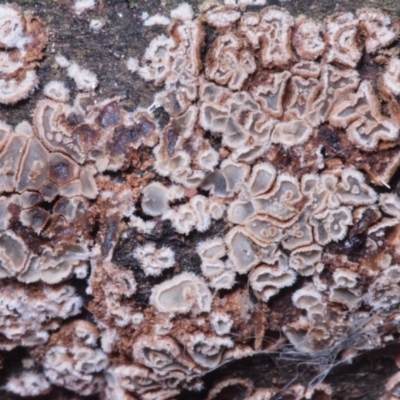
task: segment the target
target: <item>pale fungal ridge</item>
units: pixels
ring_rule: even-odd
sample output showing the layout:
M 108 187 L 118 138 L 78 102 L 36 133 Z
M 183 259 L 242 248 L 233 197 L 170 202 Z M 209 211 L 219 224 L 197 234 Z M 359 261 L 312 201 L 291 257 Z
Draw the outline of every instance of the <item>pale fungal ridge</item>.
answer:
M 138 261 L 146 275 L 157 276 L 161 274 L 163 270 L 173 267 L 175 263 L 175 256 L 174 251 L 167 247 L 163 247 L 159 249 L 156 248 L 154 244 L 148 244 L 138 247 L 133 251 L 134 256 Z
M 206 284 L 201 279 L 190 273 L 183 273 L 176 276 L 172 279 L 154 287 L 152 291 L 151 300 L 151 304 L 160 312 L 175 314 L 176 313 L 186 313 L 190 311 L 194 312 L 195 314 L 201 312 L 209 312 L 211 305 L 211 293 Z
M 280 289 L 293 285 L 296 280 L 296 273 L 283 265 L 279 264 L 278 268 L 265 265 L 259 266 L 252 271 L 249 277 L 249 281 L 252 288 L 261 299 L 266 302 L 273 296 L 279 293 Z
M 396 58 L 392 58 L 387 64 L 385 73 L 383 74 L 382 79 L 384 86 L 387 90 L 397 96 L 400 94 L 400 77 L 399 73 L 400 65 L 400 60 Z
M 224 209 L 223 205 L 219 202 L 217 202 L 210 198 L 199 195 L 192 197 L 189 202 L 169 209 L 168 209 L 161 218 L 170 220 L 175 230 L 180 233 L 187 235 L 195 228 L 200 232 L 204 232 L 211 226 L 212 220 L 216 220 L 222 217 Z
M 331 385 L 323 384 L 317 384 L 312 387 L 308 387 L 298 383 L 286 387 L 282 390 L 281 388 L 272 385 L 268 387 L 256 388 L 254 384 L 250 379 L 236 378 L 226 378 L 213 386 L 209 392 L 206 400 L 217 400 L 226 393 L 239 393 L 244 396 L 246 396 L 246 400 L 272 400 L 277 397 L 284 396 L 295 399 L 314 399 L 320 397 L 324 399 L 330 400 L 333 392 Z
M 231 338 L 225 338 L 213 336 L 209 337 L 205 337 L 205 334 L 200 333 L 190 338 L 187 349 L 194 361 L 203 367 L 210 368 L 214 368 L 220 364 L 223 355 L 226 349 L 230 349 L 235 345 Z
M 97 348 L 96 341 L 98 337 L 98 333 L 96 327 L 90 323 L 82 320 L 79 320 L 68 325 L 64 326 L 58 335 L 67 335 L 62 344 L 62 339 L 54 345 L 48 344 L 42 362 L 43 362 L 44 374 L 48 381 L 54 385 L 59 386 L 87 395 L 98 393 L 103 390 L 104 384 L 104 377 L 103 372 L 109 364 L 107 356 L 101 349 Z
M 212 313 L 210 317 L 211 324 L 216 334 L 221 335 L 226 335 L 230 333 L 233 323 L 233 322 L 229 316 L 229 315 L 222 313 L 218 312 L 220 313 Z
M 62 68 L 66 69 L 68 77 L 74 81 L 77 88 L 80 91 L 90 92 L 95 90 L 98 84 L 98 80 L 96 75 L 92 72 L 82 67 L 75 63 L 70 61 L 63 56 L 59 55 L 55 57 L 55 59 L 58 65 Z M 54 99 L 54 97 L 48 96 L 49 97 Z
M 340 127 L 347 128 L 348 139 L 364 150 L 373 150 L 377 145 L 380 140 L 392 141 L 398 138 L 398 133 L 399 129 L 398 124 L 381 114 L 379 101 L 377 97 L 374 93 L 370 83 L 364 80 L 360 85 L 357 93 L 353 93 L 348 101 L 345 101 L 333 108 L 329 121 L 332 125 Z
M 224 261 L 223 259 L 226 255 L 226 247 L 223 238 L 213 238 L 215 239 L 210 239 L 204 242 L 200 242 L 197 247 L 197 251 L 201 259 L 201 269 L 204 276 L 209 279 L 211 287 L 215 289 L 231 289 L 235 281 L 235 272 L 230 261 Z
M 9 4 L 0 5 L 0 104 L 13 104 L 29 96 L 38 85 L 38 79 L 35 70 L 38 61 L 42 58 L 47 39 L 45 28 L 41 21 L 35 17 L 25 17 L 22 11 L 18 6 Z
M 109 261 L 102 262 L 102 266 L 101 270 L 95 261 L 93 261 L 93 267 L 95 270 L 90 280 L 92 286 L 88 289 L 88 293 L 92 293 L 95 287 L 99 284 L 99 280 L 102 280 L 104 283 L 101 290 L 104 302 L 103 311 L 106 318 L 110 318 L 113 322 L 114 328 L 106 333 L 102 338 L 102 347 L 106 352 L 110 352 L 116 338 L 115 326 L 122 328 L 131 325 L 139 328 L 144 318 L 143 313 L 131 309 L 131 300 L 137 290 L 137 284 L 133 275 L 132 271 L 120 268 Z M 101 253 L 101 249 L 97 248 L 93 251 L 98 257 Z
M 78 90 L 88 91 L 92 91 L 96 88 L 98 84 L 98 80 L 96 75 L 92 72 L 86 69 L 82 68 L 78 65 L 76 63 L 72 63 L 67 69 L 67 73 L 70 78 L 74 80 Z
M 53 100 L 59 101 L 62 102 L 67 102 L 69 99 L 69 91 L 66 87 L 64 83 L 60 81 L 49 81 L 44 88 L 43 92 L 45 96 Z
M 17 7 L 10 5 L 0 5 L 0 43 L 6 48 L 16 48 L 22 52 L 27 42 L 29 42 L 29 38 L 24 36 L 24 22 L 21 10 Z
M 73 7 L 74 7 L 74 12 L 78 15 L 80 15 L 85 12 L 91 10 L 93 10 L 96 6 L 97 1 L 95 0 L 76 0 Z
M 186 2 L 171 12 L 170 18 L 144 15 L 145 25 L 167 24 L 166 33 L 153 39 L 141 59 L 129 59 L 126 68 L 161 88 L 149 109 L 124 110 L 120 98 L 99 99 L 94 92 L 98 77 L 61 55 L 54 59 L 74 81 L 79 92 L 72 101 L 63 82 L 49 82 L 33 112 L 33 124 L 23 121 L 13 128 L 0 120 L 0 350 L 8 351 L 23 345 L 33 359 L 23 371 L 10 375 L 4 390 L 23 396 L 47 393 L 53 384 L 85 396 L 100 393 L 103 399 L 170 400 L 185 390 L 202 390 L 202 376 L 226 363 L 263 352 L 290 351 L 297 356 L 330 364 L 359 351 L 383 346 L 397 335 L 396 311 L 400 303 L 400 198 L 390 185 L 399 165 L 399 60 L 392 55 L 400 26 L 380 10 L 362 9 L 355 13 L 338 13 L 319 23 L 305 17 L 294 19 L 286 10 L 265 6 L 265 0 L 227 0 L 222 4 L 212 1 L 201 6 L 199 18 Z M 24 59 L 39 60 L 45 43 L 45 30 L 37 19 L 26 20 L 16 6 L 0 6 L 0 94 L 11 96 L 37 78 Z M 333 392 L 326 385 L 255 388 L 250 381 L 233 378 L 216 385 L 207 395 L 210 400 L 236 385 L 249 400 L 271 399 L 279 395 L 298 399 L 331 398 Z M 169 116 L 166 126 L 157 123 L 153 111 L 161 106 Z M 76 278 L 87 283 L 85 302 L 73 287 Z M 40 38 L 24 36 L 30 22 L 42 29 Z M 75 1 L 75 10 L 84 13 L 95 1 Z M 84 305 L 93 323 L 77 317 Z M 375 75 L 368 73 L 375 63 L 386 63 Z M 367 58 L 369 68 L 358 68 Z M 7 30 L 11 19 L 16 30 Z M 388 394 L 396 386 L 388 383 Z
M 2 340 L 0 346 L 2 350 L 10 350 L 18 346 L 25 346 L 30 347 L 44 344 L 49 340 L 50 332 L 61 325 L 61 320 L 75 315 L 79 313 L 83 303 L 81 297 L 77 294 L 72 286 L 64 285 L 60 287 L 24 285 L 20 283 L 14 282 L 5 283 L 1 281 L 0 312 L 0 323 L 2 327 Z
M 137 72 L 139 68 L 139 62 L 137 58 L 131 57 L 127 60 L 126 65 L 128 70 L 133 73 Z
M 23 397 L 43 395 L 48 393 L 51 389 L 51 385 L 46 379 L 42 373 L 31 371 L 23 371 L 20 375 L 14 376 L 8 379 L 7 383 L 4 387 L 6 391 L 16 394 Z
M 155 15 L 150 17 L 145 20 L 143 25 L 145 26 L 162 25 L 169 25 L 169 24 L 171 21 L 168 17 L 158 14 Z

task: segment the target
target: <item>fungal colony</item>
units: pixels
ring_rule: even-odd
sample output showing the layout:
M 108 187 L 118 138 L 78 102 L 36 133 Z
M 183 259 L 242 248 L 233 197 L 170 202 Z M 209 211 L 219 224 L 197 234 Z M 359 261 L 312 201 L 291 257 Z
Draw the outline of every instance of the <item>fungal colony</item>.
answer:
M 0 122 L 0 292 L 1 350 L 8 351 L 23 345 L 29 353 L 23 373 L 11 376 L 3 388 L 21 396 L 44 394 L 58 386 L 85 396 L 99 393 L 102 399 L 173 399 L 184 390 L 201 391 L 203 376 L 224 364 L 262 353 L 275 354 L 285 347 L 309 359 L 324 357 L 350 361 L 361 352 L 391 344 L 399 333 L 400 275 L 400 189 L 394 176 L 400 164 L 399 114 L 400 62 L 395 53 L 400 24 L 376 8 L 335 14 L 320 22 L 302 16 L 295 18 L 283 9 L 265 6 L 262 0 L 241 0 L 222 4 L 212 1 L 202 4 L 198 17 L 187 3 L 171 11 L 170 19 L 158 15 L 152 23 L 167 23 L 166 33 L 152 40 L 141 59 L 129 59 L 128 68 L 160 88 L 150 108 L 126 111 L 120 98 L 101 99 L 95 92 L 98 81 L 94 74 L 59 55 L 56 61 L 74 81 L 79 94 L 71 101 L 66 84 L 55 80 L 44 85 L 44 98 L 35 105 L 32 121 L 21 121 L 16 127 Z M 37 83 L 34 71 L 48 37 L 40 20 L 26 18 L 17 6 L 0 5 L 0 102 L 8 104 L 28 96 Z M 284 392 L 297 399 L 330 399 L 335 389 L 321 383 L 306 387 L 297 382 L 285 390 L 274 386 L 259 388 L 246 379 L 221 381 L 207 395 L 214 400 L 231 386 L 241 386 L 249 399 L 271 399 Z M 387 382 L 385 399 L 398 394 L 396 375 Z M 157 120 L 154 111 L 163 109 L 169 118 L 166 124 Z M 86 285 L 85 295 L 76 289 Z

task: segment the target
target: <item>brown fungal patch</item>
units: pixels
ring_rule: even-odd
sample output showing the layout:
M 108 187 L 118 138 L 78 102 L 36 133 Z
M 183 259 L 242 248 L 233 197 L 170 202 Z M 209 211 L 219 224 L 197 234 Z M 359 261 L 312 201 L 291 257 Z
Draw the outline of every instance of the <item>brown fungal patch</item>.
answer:
M 138 141 L 139 137 L 133 128 L 120 127 L 122 128 L 115 128 L 114 133 L 113 141 L 109 143 L 109 150 L 113 156 L 121 155 L 125 155 L 128 151 L 130 145 Z
M 98 117 L 97 121 L 103 128 L 107 128 L 111 126 L 117 125 L 120 121 L 120 109 L 118 103 L 115 101 L 112 102 L 104 106 Z
M 77 176 L 77 167 L 73 164 L 72 160 L 71 160 L 59 153 L 55 153 L 50 156 L 50 177 L 51 181 L 60 186 L 70 182 Z
M 74 130 L 73 135 L 77 135 L 85 151 L 90 151 L 99 139 L 100 135 L 99 132 L 94 129 L 89 125 L 85 124 L 80 125 Z M 70 115 L 71 119 L 67 120 L 73 124 L 77 124 L 82 122 L 79 117 L 75 119 L 75 117 Z

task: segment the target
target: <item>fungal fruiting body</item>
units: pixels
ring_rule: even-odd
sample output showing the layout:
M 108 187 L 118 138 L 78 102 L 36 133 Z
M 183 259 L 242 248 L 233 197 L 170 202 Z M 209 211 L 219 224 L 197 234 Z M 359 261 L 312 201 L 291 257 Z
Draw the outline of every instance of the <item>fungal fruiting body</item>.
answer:
M 3 389 L 23 396 L 48 393 L 54 385 L 85 396 L 100 393 L 103 399 L 173 399 L 184 390 L 202 390 L 202 377 L 226 363 L 265 352 L 282 352 L 289 347 L 296 356 L 335 362 L 394 341 L 398 331 L 398 307 L 400 303 L 400 198 L 389 186 L 399 166 L 399 61 L 390 50 L 397 42 L 400 25 L 378 9 L 366 9 L 329 16 L 321 23 L 303 16 L 295 19 L 284 9 L 266 6 L 264 0 L 232 0 L 225 3 L 205 2 L 198 17 L 186 2 L 171 12 L 170 19 L 160 15 L 146 19 L 146 26 L 169 24 L 165 33 L 153 39 L 141 58 L 129 58 L 127 68 L 160 88 L 150 109 L 125 110 L 121 98 L 100 99 L 94 91 L 99 81 L 95 74 L 59 55 L 55 60 L 74 81 L 79 94 L 70 102 L 69 89 L 60 80 L 46 83 L 43 98 L 35 106 L 32 123 L 24 121 L 13 128 L 5 122 L 0 122 L 0 318 L 2 329 L 1 351 L 25 346 L 30 358 L 25 372 L 11 375 Z M 261 389 L 248 379 L 234 378 L 219 382 L 208 394 L 208 399 L 216 399 L 231 387 L 240 387 L 247 399 L 271 399 L 284 392 L 274 384 Z M 0 43 L 5 64 L 22 69 L 23 58 L 8 64 L 8 49 L 17 48 L 21 58 L 30 42 L 20 21 L 11 35 L 0 16 Z M 296 383 L 283 391 L 296 399 L 332 398 L 335 389 L 316 380 L 310 388 Z M 163 108 L 170 118 L 164 125 L 153 114 L 154 107 Z M 387 396 L 395 395 L 398 378 L 395 374 L 387 384 Z M 20 9 L 2 5 L 13 19 L 22 20 Z M 362 72 L 365 59 L 379 71 L 374 76 Z M 75 2 L 77 14 L 96 2 Z M 76 290 L 77 280 L 86 284 L 86 298 Z M 30 390 L 33 379 L 39 383 Z

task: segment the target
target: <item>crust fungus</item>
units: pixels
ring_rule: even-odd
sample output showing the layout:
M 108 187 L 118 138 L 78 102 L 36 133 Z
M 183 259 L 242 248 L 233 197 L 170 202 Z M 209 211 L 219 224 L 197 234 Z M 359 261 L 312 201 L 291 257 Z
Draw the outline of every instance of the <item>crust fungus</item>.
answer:
M 172 279 L 154 287 L 151 297 L 151 304 L 160 312 L 173 314 L 180 313 L 186 313 L 190 311 L 195 313 L 208 312 L 210 311 L 211 303 L 211 293 L 204 282 L 193 274 L 189 273 L 183 273 L 176 276 Z
M 314 228 L 314 234 L 317 242 L 321 245 L 325 245 L 332 241 L 337 241 L 342 239 L 346 236 L 347 228 L 352 222 L 351 214 L 348 208 L 344 207 L 341 207 L 336 210 L 332 210 L 328 209 L 321 213 L 314 215 L 311 220 L 311 224 Z
M 135 257 L 141 265 L 146 275 L 150 275 L 155 276 L 160 275 L 164 269 L 170 268 L 174 265 L 175 261 L 175 256 L 173 251 L 167 247 L 163 247 L 157 250 L 154 245 L 149 243 L 143 246 L 139 246 L 135 249 L 133 253 Z
M 313 274 L 316 268 L 317 264 L 321 258 L 322 250 L 323 250 L 321 246 L 314 244 L 298 248 L 293 251 L 290 256 L 289 263 L 290 267 L 295 270 L 301 275 L 305 276 L 309 276 Z
M 252 93 L 253 96 L 259 103 L 264 112 L 268 114 L 271 117 L 275 118 L 282 117 L 283 113 L 283 99 L 288 80 L 291 76 L 290 72 L 284 71 L 285 72 L 274 73 L 270 73 L 264 81 L 263 83 L 253 88 Z
M 207 78 L 221 85 L 226 85 L 232 90 L 239 90 L 248 76 L 256 70 L 256 63 L 253 55 L 248 50 L 242 50 L 240 40 L 232 32 L 217 38 L 208 54 L 206 74 Z
M 304 18 L 300 18 L 300 19 L 296 21 L 292 39 L 293 43 L 293 46 L 300 57 L 306 60 L 314 60 L 318 57 L 321 56 L 325 48 L 325 43 L 322 37 L 322 26 L 315 21 Z
M 275 129 L 273 130 L 271 138 L 273 143 L 278 143 L 291 146 L 304 143 L 310 136 L 312 132 L 312 128 L 307 122 L 298 120 L 287 122 L 282 122 L 276 125 Z
M 166 380 L 171 379 L 173 388 L 175 383 L 177 384 L 185 379 L 185 375 L 191 371 L 195 365 L 191 359 L 184 354 L 181 347 L 177 341 L 168 336 L 159 337 L 155 336 L 149 337 L 141 337 L 141 340 L 137 342 L 133 345 L 133 356 L 134 360 L 149 369 L 154 371 L 155 375 L 153 379 L 150 378 L 145 386 L 150 386 L 151 382 L 158 390 L 157 383 L 153 381 L 156 377 L 161 380 Z M 141 380 L 139 375 L 138 383 L 141 387 Z M 150 388 L 144 388 L 147 392 Z
M 214 330 L 216 334 L 221 335 L 226 335 L 230 333 L 233 323 L 233 322 L 229 316 L 229 315 L 221 313 L 212 313 L 211 316 L 211 323 Z
M 44 88 L 44 92 L 45 96 L 53 100 L 62 102 L 63 103 L 67 102 L 69 99 L 69 91 L 66 87 L 64 83 L 60 81 L 52 81 L 48 83 L 47 83 L 45 87 Z
M 228 261 L 221 260 L 226 256 L 226 247 L 222 238 L 214 238 L 200 243 L 197 247 L 197 251 L 202 261 L 201 268 L 203 275 L 210 280 L 210 285 L 215 289 L 231 289 L 235 281 L 235 273 L 232 264 Z
M 78 320 L 66 326 L 52 338 L 54 342 L 58 335 L 61 339 L 52 345 L 50 341 L 43 359 L 44 374 L 51 383 L 85 395 L 89 395 L 100 392 L 103 388 L 104 384 L 103 370 L 108 366 L 108 360 L 104 352 L 96 346 L 97 331 L 93 325 L 85 321 Z
M 258 164 L 253 168 L 251 177 L 249 181 L 249 187 L 251 195 L 254 196 L 260 195 L 267 192 L 271 188 L 276 176 L 276 170 L 271 164 L 263 163 L 262 164 Z
M 382 81 L 385 89 L 396 96 L 400 95 L 400 78 L 399 74 L 400 60 L 396 58 L 390 60 L 382 77 Z
M 333 125 L 341 127 L 347 127 L 349 140 L 364 150 L 373 150 L 378 144 L 379 140 L 392 141 L 398 138 L 399 128 L 397 124 L 392 120 L 382 115 L 381 113 L 379 100 L 374 93 L 370 83 L 364 80 L 360 85 L 358 91 L 352 95 L 351 99 L 336 106 L 332 111 L 330 121 Z
M 339 13 L 327 18 L 325 22 L 326 35 L 328 51 L 326 53 L 326 58 L 328 62 L 333 62 L 345 65 L 345 66 L 355 68 L 361 57 L 362 53 L 358 40 L 358 21 L 352 13 Z
M 106 391 L 108 398 L 119 398 L 129 400 L 136 399 L 138 394 L 144 399 L 149 400 L 153 398 L 167 399 L 178 394 L 179 391 L 174 388 L 170 388 L 165 390 L 161 389 L 158 384 L 156 375 L 152 373 L 150 369 L 138 364 L 133 364 L 129 365 L 121 365 L 115 368 L 110 369 L 106 376 L 107 382 L 107 386 Z
M 361 301 L 358 291 L 354 291 L 347 289 L 332 289 L 331 292 L 330 296 L 330 300 L 335 303 L 339 303 L 343 305 L 349 309 L 350 310 L 357 308 L 357 307 Z
M 380 206 L 382 210 L 383 211 L 391 216 L 398 218 L 400 218 L 400 200 L 398 196 L 392 193 L 386 193 L 381 195 L 379 200 Z
M 293 285 L 296 279 L 296 275 L 295 272 L 289 269 L 285 271 L 283 268 L 277 267 L 272 267 L 265 265 L 261 265 L 252 271 L 249 277 L 250 283 L 251 286 L 256 293 L 264 302 L 268 302 L 271 297 L 279 293 L 280 289 Z
M 13 376 L 9 379 L 4 387 L 5 390 L 23 397 L 43 395 L 47 394 L 51 389 L 51 385 L 46 379 L 43 374 L 32 371 L 25 371 L 17 376 Z
M 204 18 L 209 25 L 215 28 L 224 28 L 228 27 L 233 23 L 239 19 L 241 15 L 237 9 L 236 5 L 228 5 L 218 6 L 217 3 L 213 4 L 211 2 L 209 9 L 203 10 L 204 14 Z
M 89 70 L 81 68 L 81 67 L 74 63 L 73 62 L 67 70 L 68 76 L 74 80 L 78 90 L 88 91 L 92 91 L 97 87 L 98 83 L 97 76 Z
M 339 199 L 343 204 L 360 206 L 361 205 L 367 205 L 375 203 L 377 199 L 377 196 L 373 189 L 364 183 L 364 176 L 358 171 L 350 169 L 347 169 L 342 172 L 341 177 L 341 181 L 338 185 L 337 195 Z
M 398 23 L 377 9 L 331 15 L 322 24 L 303 16 L 295 20 L 285 9 L 265 6 L 265 0 L 227 0 L 224 5 L 212 0 L 201 6 L 199 18 L 187 3 L 172 11 L 170 17 L 145 17 L 145 25 L 168 23 L 164 34 L 154 37 L 142 57 L 133 59 L 126 66 L 161 89 L 150 108 L 125 111 L 121 97 L 100 99 L 95 92 L 98 77 L 60 55 L 55 60 L 75 82 L 79 93 L 72 100 L 64 83 L 53 80 L 43 87 L 46 98 L 36 104 L 31 124 L 24 121 L 13 128 L 0 120 L 0 349 L 7 352 L 19 346 L 28 347 L 38 367 L 11 374 L 4 389 L 20 395 L 46 393 L 52 384 L 86 396 L 98 393 L 106 400 L 139 398 L 145 400 L 177 398 L 184 390 L 201 390 L 204 374 L 236 359 L 293 346 L 300 358 L 333 360 L 342 352 L 382 346 L 390 340 L 384 332 L 393 322 L 400 302 L 399 232 L 400 204 L 398 188 L 390 189 L 399 163 L 399 126 L 397 97 L 400 92 L 399 61 L 389 47 L 398 39 Z M 0 102 L 11 103 L 27 95 L 38 82 L 34 70 L 47 38 L 39 19 L 24 17 L 19 7 L 0 5 Z M 210 391 L 209 399 L 226 394 L 237 383 L 251 400 L 271 399 L 284 394 L 291 398 L 330 398 L 330 390 L 302 387 L 255 389 L 249 382 L 232 379 Z M 369 71 L 384 56 L 387 66 L 377 69 L 376 80 Z M 164 108 L 168 122 L 157 120 L 155 108 Z M 360 322 L 368 309 L 368 323 Z M 91 315 L 84 314 L 78 315 L 84 306 Z M 87 282 L 86 298 L 81 289 Z M 357 68 L 367 60 L 368 68 Z
M 229 378 L 231 379 L 226 379 L 221 382 L 217 383 L 210 391 L 206 399 L 207 400 L 215 400 L 223 396 L 228 395 L 239 393 L 249 399 L 253 400 L 270 400 L 266 397 L 256 397 L 253 399 L 253 397 L 249 395 L 253 392 L 254 388 L 252 382 L 249 380 L 234 378 Z
M 166 212 L 169 207 L 168 202 L 168 194 L 167 189 L 162 185 L 158 183 L 153 183 L 145 187 L 143 191 L 142 208 L 145 213 L 151 216 L 158 216 L 162 215 Z
M 215 262 L 222 258 L 226 255 L 226 249 L 224 241 L 222 238 L 214 238 L 208 240 L 204 242 L 199 243 L 197 247 L 197 251 L 203 261 Z
M 374 281 L 369 287 L 368 292 L 365 296 L 367 302 L 373 307 L 377 309 L 389 310 L 396 306 L 399 300 L 400 290 L 399 292 L 398 282 L 400 282 L 400 267 L 397 265 L 393 265 L 384 270 L 383 274 Z
M 309 310 L 318 305 L 322 303 L 322 297 L 320 293 L 311 286 L 307 286 L 295 292 L 293 296 L 293 301 L 295 306 L 301 309 Z
M 187 349 L 194 361 L 203 367 L 210 369 L 215 367 L 220 364 L 221 360 L 226 349 L 232 348 L 234 345 L 233 341 L 229 338 L 219 337 L 216 336 L 206 337 L 202 334 L 199 334 L 192 337 L 187 344 Z
M 241 228 L 233 228 L 229 233 L 226 238 L 228 250 L 228 254 L 234 266 L 236 271 L 240 273 L 247 273 L 255 266 L 259 263 L 259 259 L 253 249 L 251 241 Z
M 297 179 L 287 174 L 282 174 L 278 176 L 274 189 L 267 194 L 256 197 L 254 201 L 255 209 L 259 212 L 265 213 L 274 219 L 284 222 L 294 217 L 297 213 L 296 204 L 301 201 L 302 197 Z
M 260 20 L 259 25 L 260 29 L 259 33 L 260 49 L 260 55 L 261 63 L 264 68 L 269 68 L 274 67 L 283 68 L 287 66 L 290 61 L 293 61 L 294 57 L 291 48 L 291 33 L 294 22 L 293 17 L 287 12 L 277 8 L 270 7 L 264 9 L 260 14 Z
M 10 350 L 20 345 L 29 347 L 34 346 L 41 345 L 47 342 L 49 338 L 49 331 L 53 330 L 61 325 L 61 320 L 79 313 L 82 306 L 82 300 L 76 293 L 73 287 L 69 285 L 64 285 L 57 287 L 52 287 L 44 285 L 25 285 L 21 283 L 1 281 L 0 321 L 3 335 L 0 347 L 5 350 Z
M 45 249 L 41 258 L 33 258 L 25 274 L 19 278 L 22 281 L 29 282 L 33 282 L 39 279 L 50 284 L 56 284 L 72 276 L 73 272 L 78 277 L 80 276 L 84 278 L 86 277 L 88 268 L 87 263 L 89 254 L 83 246 L 75 245 L 66 245 L 53 253 L 51 250 Z
M 388 46 L 395 40 L 399 32 L 399 26 L 391 20 L 390 16 L 380 10 L 368 8 L 364 8 L 357 11 L 357 17 L 360 22 L 360 27 L 366 33 L 365 44 L 365 48 L 368 53 L 373 53 L 380 49 Z
M 0 28 L 1 38 L 1 42 L 2 47 L 9 48 L 16 48 L 21 51 L 23 51 L 25 46 L 30 39 L 24 36 L 24 22 L 22 12 L 18 7 L 10 5 L 2 5 L 0 9 L 1 11 Z
M 34 17 L 25 17 L 21 9 L 15 5 L 4 4 L 0 6 L 0 103 L 7 104 L 12 104 L 27 97 L 36 87 L 38 83 L 38 79 L 35 70 L 38 61 L 42 58 L 44 48 L 47 42 L 47 34 L 44 26 L 38 18 Z

